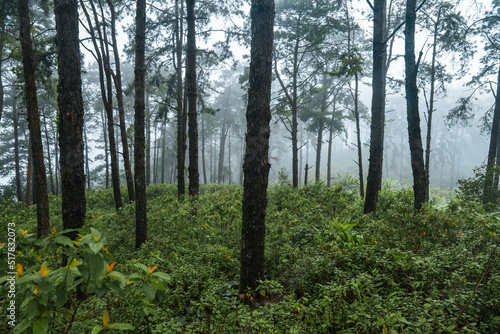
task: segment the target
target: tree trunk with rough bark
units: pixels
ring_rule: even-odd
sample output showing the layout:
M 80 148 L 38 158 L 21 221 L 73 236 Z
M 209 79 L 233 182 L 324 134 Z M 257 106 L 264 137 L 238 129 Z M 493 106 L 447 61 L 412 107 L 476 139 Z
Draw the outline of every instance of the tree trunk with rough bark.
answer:
M 46 172 L 43 152 L 42 135 L 41 137 L 40 123 L 35 76 L 35 59 L 33 51 L 30 30 L 31 26 L 29 12 L 29 4 L 28 0 L 18 0 L 18 9 L 20 25 L 20 39 L 22 51 L 22 57 L 25 91 L 25 96 L 27 109 L 30 138 L 34 171 L 34 176 L 37 205 L 37 237 L 42 238 L 49 235 L 49 208 L 47 184 Z
M 198 139 L 197 106 L 196 102 L 197 98 L 196 60 L 196 45 L 195 40 L 196 36 L 195 31 L 195 13 L 194 9 L 195 5 L 195 0 L 186 0 L 187 24 L 187 38 L 186 67 L 186 91 L 188 103 L 188 118 L 189 154 L 189 165 L 188 169 L 189 181 L 189 187 L 188 191 L 189 195 L 195 198 L 198 196 L 199 190 L 198 150 Z
M 134 72 L 135 80 L 135 104 L 134 102 L 135 118 L 134 169 L 135 173 L 136 207 L 136 239 L 135 246 L 137 250 L 147 240 L 147 206 L 146 191 L 145 168 L 145 70 L 145 53 L 146 25 L 146 0 L 137 0 L 136 7 L 136 16 L 135 21 L 136 25 L 135 40 L 135 68 Z
M 412 172 L 413 172 L 414 206 L 415 210 L 420 210 L 425 202 L 426 194 L 426 179 L 424 157 L 421 135 L 419 111 L 418 100 L 418 92 L 417 81 L 418 65 L 415 60 L 415 32 L 416 10 L 416 0 L 407 0 L 405 35 L 405 71 L 406 77 L 405 81 L 407 108 L 408 129 L 411 158 Z
M 387 55 L 386 52 L 386 0 L 374 0 L 373 5 L 374 18 L 373 31 L 373 59 L 372 98 L 371 113 L 372 111 L 371 124 L 370 153 L 366 193 L 364 208 L 364 213 L 375 212 L 378 198 L 378 193 L 381 188 L 382 178 L 384 133 L 385 117 L 385 101 L 386 95 L 385 86 L 386 64 Z
M 60 168 L 62 188 L 62 209 L 63 229 L 77 229 L 83 226 L 85 220 L 86 208 L 84 163 L 83 144 L 83 131 L 84 113 L 81 83 L 81 71 L 78 28 L 79 26 L 77 4 L 75 0 L 55 0 L 56 34 L 56 42 L 58 49 L 58 74 L 59 78 L 58 91 L 59 119 Z M 77 231 L 67 233 L 71 239 L 76 239 Z
M 246 116 L 247 122 L 246 149 L 244 164 L 244 189 L 242 205 L 242 239 L 241 246 L 240 297 L 244 300 L 247 289 L 254 290 L 258 287 L 258 280 L 264 279 L 265 219 L 268 179 L 270 167 L 268 154 L 269 148 L 271 110 L 270 105 L 272 70 L 273 31 L 274 23 L 274 0 L 252 0 L 251 9 L 251 28 L 252 34 L 248 100 Z M 261 294 L 256 294 L 258 299 Z

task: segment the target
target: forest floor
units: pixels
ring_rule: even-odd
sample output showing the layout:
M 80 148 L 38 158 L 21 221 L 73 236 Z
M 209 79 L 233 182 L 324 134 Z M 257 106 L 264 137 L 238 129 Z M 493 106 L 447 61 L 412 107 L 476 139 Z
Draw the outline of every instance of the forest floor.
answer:
M 36 209 L 7 202 L 0 204 L 1 236 L 8 235 L 7 223 L 14 223 L 17 238 L 16 261 L 24 265 L 18 275 L 17 303 L 16 332 L 41 333 L 96 333 L 100 332 L 151 333 L 500 333 L 500 284 L 498 236 L 500 232 L 500 217 L 498 213 L 487 213 L 477 204 L 436 190 L 428 206 L 414 214 L 411 189 L 382 189 L 376 214 L 363 215 L 363 203 L 352 183 L 329 188 L 318 182 L 295 190 L 285 184 L 269 188 L 266 230 L 266 280 L 262 282 L 256 296 L 249 296 L 254 305 L 240 304 L 238 293 L 242 187 L 226 185 L 204 185 L 197 202 L 177 200 L 175 185 L 152 185 L 148 187 L 148 240 L 139 251 L 134 251 L 135 235 L 134 204 L 128 204 L 116 213 L 111 190 L 89 191 L 87 195 L 87 224 L 79 242 L 72 246 L 60 234 L 62 226 L 60 197 L 50 196 L 52 235 L 43 242 L 36 241 Z M 0 308 L 7 311 L 9 282 L 4 276 L 1 280 Z M 67 267 L 60 267 L 63 247 L 71 247 L 76 255 Z M 85 285 L 88 294 L 80 296 L 71 289 L 78 284 Z M 0 251 L 7 259 L 9 244 L 2 237 Z M 0 332 L 10 332 L 13 328 L 1 320 Z M 0 277 L 10 271 L 2 260 Z M 190 215 L 196 205 L 197 217 Z

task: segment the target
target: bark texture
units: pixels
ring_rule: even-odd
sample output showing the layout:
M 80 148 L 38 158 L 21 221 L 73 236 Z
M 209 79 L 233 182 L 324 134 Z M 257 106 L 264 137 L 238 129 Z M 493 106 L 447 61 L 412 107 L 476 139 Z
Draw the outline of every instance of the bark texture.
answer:
M 265 214 L 267 203 L 267 190 L 270 165 L 268 156 L 269 146 L 271 112 L 270 107 L 274 15 L 274 0 L 252 0 L 251 7 L 251 28 L 252 34 L 248 102 L 246 115 L 247 123 L 246 150 L 243 168 L 244 172 L 244 191 L 242 205 L 242 231 L 240 285 L 240 292 L 244 293 L 248 289 L 255 290 L 259 280 L 263 279 L 264 273 L 265 223 Z
M 135 175 L 136 207 L 136 240 L 135 247 L 138 248 L 147 240 L 147 211 L 146 190 L 145 167 L 145 44 L 146 4 L 145 0 L 137 0 L 136 11 L 135 58 L 135 104 L 134 102 L 135 118 L 134 167 Z
M 29 5 L 28 0 L 18 0 L 18 9 L 20 25 L 20 39 L 22 50 L 23 71 L 25 88 L 25 95 L 27 110 L 33 162 L 36 187 L 35 187 L 37 202 L 37 237 L 41 238 L 49 235 L 49 208 L 47 182 L 43 151 L 37 95 L 37 91 L 35 77 L 35 60 L 31 42 L 30 27 Z
M 75 0 L 55 0 L 56 36 L 56 41 L 58 49 L 58 70 L 59 82 L 58 86 L 59 126 L 60 166 L 62 193 L 62 207 L 63 229 L 75 229 L 84 225 L 86 209 L 84 163 L 83 138 L 83 132 L 84 112 L 82 95 L 80 58 L 78 30 L 79 26 L 77 4 Z M 77 231 L 68 233 L 69 237 L 73 239 L 77 238 Z
M 375 212 L 377 203 L 379 190 L 381 189 L 382 178 L 383 156 L 384 127 L 385 121 L 385 104 L 386 90 L 385 86 L 386 62 L 387 55 L 386 50 L 386 0 L 375 0 L 373 4 L 374 19 L 373 48 L 373 69 L 372 90 L 373 88 L 371 111 L 372 111 L 371 122 L 370 154 L 366 193 L 364 208 L 364 213 Z
M 415 32 L 416 10 L 416 0 L 407 0 L 405 35 L 405 70 L 406 74 L 405 83 L 407 107 L 407 114 L 409 142 L 414 185 L 413 184 L 414 194 L 414 206 L 415 210 L 420 210 L 425 202 L 426 194 L 426 178 L 423 149 L 421 134 L 418 99 L 417 77 L 418 69 L 415 59 Z
M 197 197 L 199 190 L 198 150 L 197 107 L 196 109 L 197 91 L 196 66 L 195 19 L 195 13 L 194 9 L 195 5 L 195 0 L 186 0 L 187 22 L 187 50 L 186 85 L 186 89 L 188 104 L 188 125 L 189 147 L 189 165 L 188 169 L 189 177 L 189 188 L 188 192 L 190 196 Z

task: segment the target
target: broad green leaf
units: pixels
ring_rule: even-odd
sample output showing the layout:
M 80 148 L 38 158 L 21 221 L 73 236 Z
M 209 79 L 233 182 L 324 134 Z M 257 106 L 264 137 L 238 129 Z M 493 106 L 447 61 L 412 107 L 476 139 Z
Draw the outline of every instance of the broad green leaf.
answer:
M 101 254 L 89 254 L 87 258 L 90 272 L 93 277 L 97 277 L 105 274 L 107 265 L 103 258 Z
M 103 243 L 101 242 L 95 242 L 91 241 L 90 243 L 89 241 L 89 246 L 93 253 L 96 254 L 100 252 L 100 251 L 103 247 Z
M 170 275 L 167 274 L 162 272 L 156 272 L 151 275 L 154 276 L 155 276 L 163 280 L 169 281 L 170 279 Z
M 102 325 L 98 325 L 94 327 L 91 333 L 92 334 L 96 334 L 100 332 L 104 327 L 100 326 Z
M 65 245 L 72 248 L 75 248 L 73 243 L 71 239 L 69 237 L 62 235 L 60 235 L 54 239 L 55 242 L 61 245 Z
M 48 331 L 49 322 L 46 316 L 42 318 L 38 319 L 33 323 L 33 333 L 40 334 L 46 334 Z
M 142 287 L 144 292 L 146 296 L 150 302 L 153 302 L 156 292 L 156 289 L 152 286 L 150 282 L 146 281 L 143 285 Z
M 141 269 L 142 270 L 148 275 L 149 275 L 149 270 L 147 266 L 143 264 L 139 263 L 135 263 L 134 266 Z

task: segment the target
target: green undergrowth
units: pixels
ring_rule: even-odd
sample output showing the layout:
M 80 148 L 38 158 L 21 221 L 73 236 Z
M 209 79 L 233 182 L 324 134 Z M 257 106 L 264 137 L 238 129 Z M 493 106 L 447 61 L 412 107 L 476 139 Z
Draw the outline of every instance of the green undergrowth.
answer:
M 257 292 L 260 298 L 249 296 L 254 305 L 240 304 L 238 293 L 242 187 L 215 184 L 202 186 L 198 201 L 178 200 L 176 185 L 153 185 L 148 188 L 148 240 L 139 251 L 134 251 L 135 205 L 127 204 L 116 213 L 111 190 L 92 191 L 87 194 L 87 222 L 106 238 L 102 256 L 108 265 L 116 261 L 113 269 L 132 282 L 133 288 L 110 286 L 110 293 L 88 293 L 75 313 L 74 333 L 89 333 L 100 325 L 102 331 L 147 333 L 500 333 L 500 284 L 498 239 L 500 215 L 484 212 L 480 206 L 435 189 L 432 202 L 418 213 L 413 212 L 412 190 L 387 184 L 380 194 L 377 213 L 363 215 L 363 203 L 353 187 L 340 185 L 330 188 L 319 182 L 296 190 L 283 183 L 269 189 L 266 229 L 265 278 Z M 25 236 L 36 232 L 35 210 L 4 202 L 0 207 L 2 236 L 7 222 L 15 222 L 18 232 L 28 230 L 28 234 L 17 234 L 21 252 L 17 259 L 37 271 L 43 262 L 56 263 L 52 258 L 59 254 L 61 245 L 49 246 L 50 241 L 35 248 L 33 238 Z M 61 228 L 60 197 L 51 197 L 51 222 L 58 232 Z M 105 310 L 111 322 L 124 325 L 122 329 L 103 325 Z M 60 333 L 56 324 L 51 322 L 47 332 Z M 148 270 L 153 269 L 160 274 L 154 280 Z M 109 281 L 109 272 L 102 277 L 102 285 Z M 4 286 L 1 303 L 7 305 Z M 33 319 L 44 318 L 43 312 L 38 312 Z M 141 274 L 145 283 L 134 281 Z M 0 331 L 8 331 L 7 325 L 1 325 Z M 0 249 L 4 255 L 6 245 L 2 245 Z M 22 305 L 18 317 L 25 313 Z M 36 256 L 27 254 L 33 249 Z

